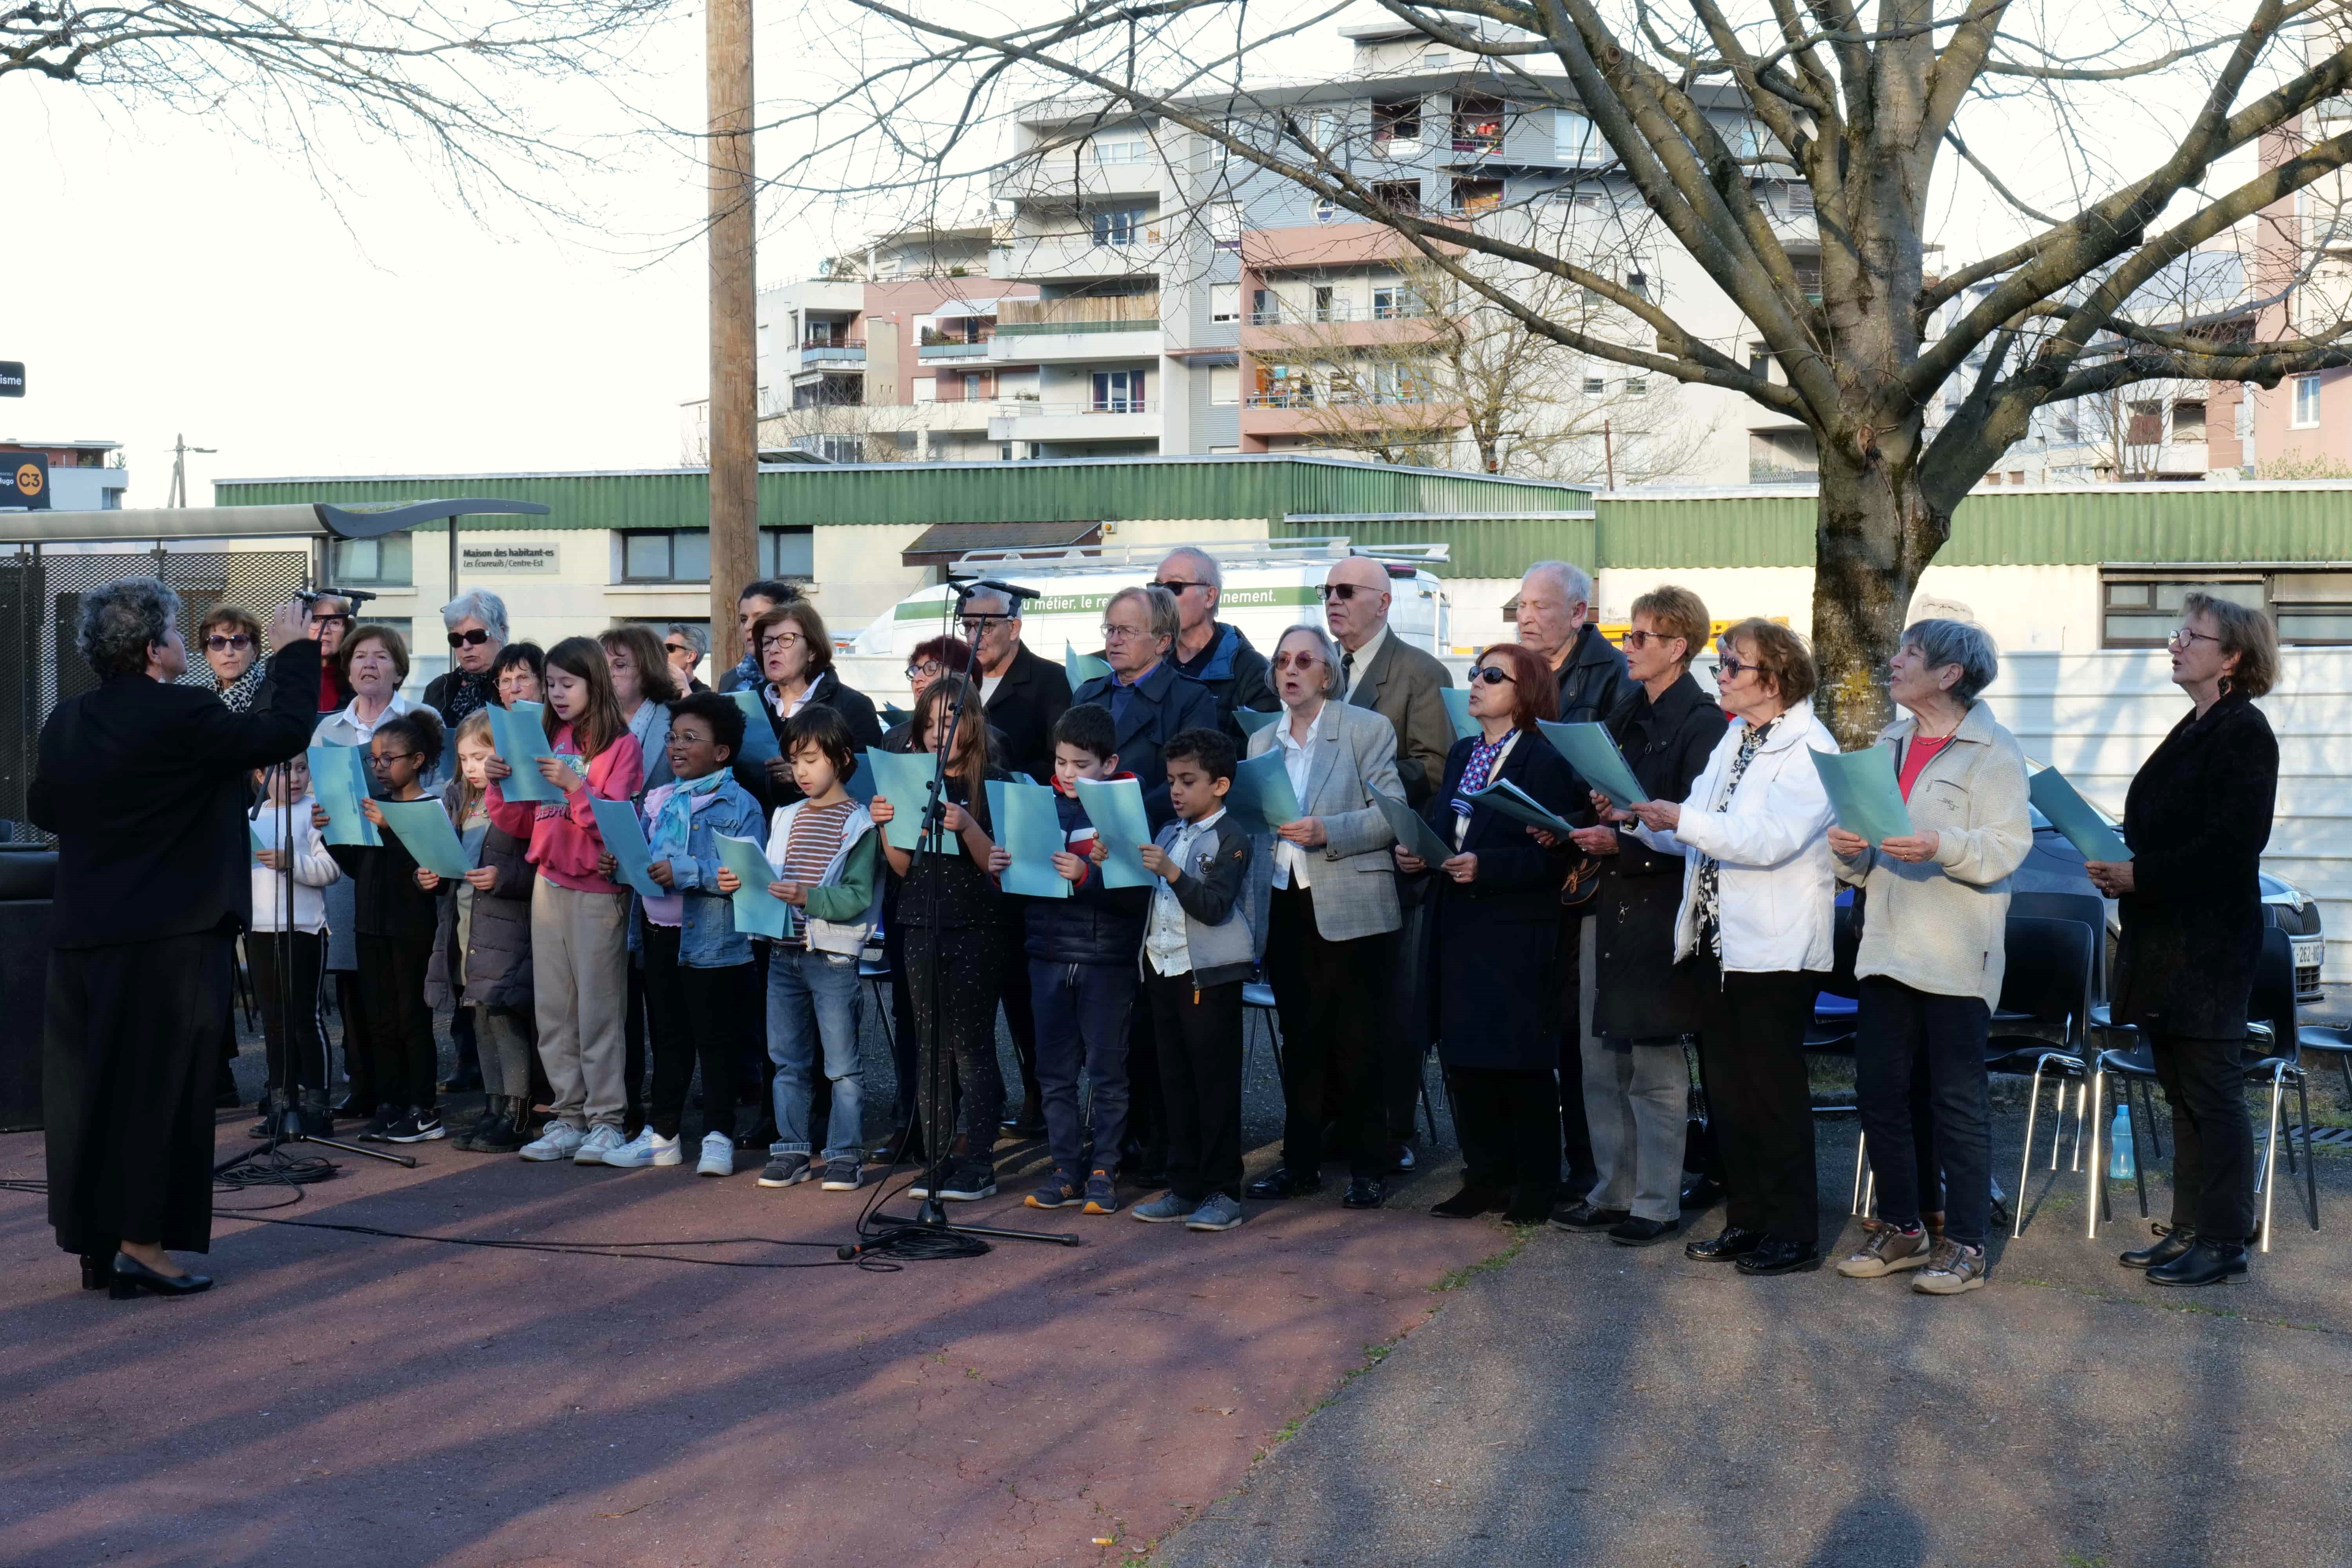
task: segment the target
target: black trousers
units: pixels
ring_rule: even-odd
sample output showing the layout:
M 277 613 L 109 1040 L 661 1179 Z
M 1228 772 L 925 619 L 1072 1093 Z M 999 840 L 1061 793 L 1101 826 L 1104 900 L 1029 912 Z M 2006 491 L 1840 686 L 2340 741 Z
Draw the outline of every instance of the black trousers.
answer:
M 345 1098 L 354 1112 L 370 1116 L 379 1102 L 375 1093 L 372 1067 L 365 1049 L 363 1026 L 360 1021 L 364 1009 L 359 978 L 354 970 L 331 971 L 344 1070 L 348 1085 Z
M 1814 1130 L 1802 1037 L 1822 975 L 1806 972 L 1722 972 L 1710 956 L 1698 959 L 1704 997 L 1700 1042 L 1713 1128 L 1725 1170 L 1728 1224 L 1780 1239 L 1818 1247 L 1820 1225 Z
M 1984 1247 L 1990 1219 L 1990 1112 L 1985 1056 L 1990 1013 L 1980 997 L 1927 994 L 1880 975 L 1861 981 L 1855 1042 L 1856 1099 L 1884 1221 L 1904 1228 L 1917 1226 L 1923 1209 L 1943 1208 L 1947 1238 L 1970 1247 Z M 1941 1199 L 1925 1177 L 1941 1167 Z
M 1379 1019 L 1382 1105 L 1389 1142 L 1408 1144 L 1416 1137 L 1416 1113 L 1423 1089 L 1424 1062 L 1433 1044 L 1429 1024 L 1431 958 L 1427 931 L 1428 904 L 1421 896 L 1404 897 L 1401 888 L 1402 928 L 1382 939 L 1382 994 L 1390 1010 Z
M 1001 962 L 1003 976 L 1001 1004 L 1019 1068 L 1024 1107 L 1039 1104 L 1040 1088 L 1037 1071 L 1036 1027 L 1023 925 L 1017 919 L 1006 926 L 1006 951 Z
M 643 924 L 643 971 L 653 1077 L 646 1105 L 647 1123 L 665 1139 L 679 1136 L 684 1109 L 698 1062 L 704 1086 L 703 1122 L 705 1133 L 716 1131 L 732 1140 L 736 1123 L 735 1078 L 740 1038 L 753 1029 L 760 1005 L 756 968 L 751 962 L 719 967 L 692 967 L 678 963 L 681 931 L 647 921 Z
M 2150 1047 L 2157 1077 L 2172 1113 L 2174 1140 L 2172 1226 L 2193 1228 L 2200 1237 L 2224 1243 L 2243 1243 L 2252 1234 L 2254 1223 L 2253 1178 L 2256 1156 L 2245 1097 L 2242 1041 L 2151 1035 Z
M 886 928 L 884 942 L 885 958 L 891 971 L 890 987 L 892 1025 L 890 1041 L 895 1078 L 894 1115 L 896 1124 L 902 1127 L 916 1121 L 919 1075 L 918 1050 L 911 1000 L 908 990 L 903 931 L 894 924 Z
M 1128 1147 L 1121 1154 L 1123 1170 L 1142 1178 L 1168 1171 L 1170 1130 L 1160 1065 L 1157 1019 L 1147 996 L 1134 1010 L 1131 1020 L 1128 1060 L 1131 1093 L 1126 1138 Z
M 1557 929 L 1555 963 L 1560 1026 L 1557 1062 L 1556 1096 L 1568 1190 L 1578 1193 L 1589 1192 L 1599 1179 L 1582 1095 L 1581 975 L 1580 948 L 1586 928 L 1584 916 L 1563 913 Z
M 60 1248 L 85 1255 L 111 1254 L 123 1239 L 198 1253 L 209 1250 L 214 1106 L 219 1029 L 233 994 L 233 935 L 213 931 L 120 946 L 53 949 L 49 958 L 44 1037 L 43 1098 L 49 1216 Z
M 290 932 L 250 931 L 243 938 L 248 967 L 264 1026 L 268 1090 L 326 1088 L 326 1047 L 320 1026 L 325 933 L 297 931 Z M 281 942 L 291 942 L 284 951 L 289 962 L 281 964 Z
M 633 952 L 625 956 L 626 987 L 624 1014 L 625 1057 L 625 1118 L 631 1127 L 638 1126 L 644 1119 L 648 1035 L 648 999 L 642 953 Z M 650 930 L 651 922 L 642 922 Z
M 362 1037 L 379 1105 L 431 1110 L 437 1105 L 436 1053 L 432 1015 L 425 998 L 425 975 L 433 943 L 432 934 L 395 938 L 362 933 L 356 936 L 361 993 Z
M 1553 1193 L 1559 1184 L 1559 1159 L 1552 1072 L 1452 1067 L 1447 1072 L 1458 1136 L 1465 1154 L 1464 1184 L 1535 1195 Z
M 1005 1092 L 997 1055 L 994 1029 L 1005 945 L 993 929 L 932 930 L 914 927 L 904 933 L 908 984 L 918 1045 L 918 1100 L 928 1152 L 935 1156 L 942 1151 L 929 1142 L 960 1126 L 968 1157 L 991 1160 L 1002 1118 Z M 934 1078 L 932 1049 L 935 1020 L 939 1045 L 953 1067 L 952 1084 L 944 1062 Z
M 1217 1192 L 1239 1199 L 1242 1190 L 1240 1133 L 1243 1047 L 1242 980 L 1195 988 L 1193 975 L 1162 976 L 1154 973 L 1144 983 L 1154 1023 L 1166 1126 L 1168 1185 L 1181 1200 L 1196 1203 Z
M 1386 935 L 1334 942 L 1322 938 L 1316 926 L 1311 888 L 1274 889 L 1264 962 L 1276 999 L 1285 1046 L 1286 1121 L 1283 1164 L 1304 1176 L 1317 1173 L 1326 1156 L 1322 1137 L 1327 1100 L 1337 1100 L 1339 1152 L 1349 1160 L 1351 1176 L 1376 1176 L 1386 1173 L 1389 1130 L 1383 1100 L 1384 1032 L 1377 1016 L 1377 999 L 1388 983 L 1381 961 L 1391 946 Z

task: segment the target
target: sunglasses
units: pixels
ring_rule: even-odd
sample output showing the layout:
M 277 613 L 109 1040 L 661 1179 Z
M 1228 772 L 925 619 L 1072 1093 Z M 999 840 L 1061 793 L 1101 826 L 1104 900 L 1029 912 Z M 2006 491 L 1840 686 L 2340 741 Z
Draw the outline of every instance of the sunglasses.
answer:
M 1678 637 L 1641 629 L 1633 629 L 1625 633 L 1622 640 L 1622 647 L 1637 650 L 1643 649 L 1652 643 L 1663 644 L 1682 639 Z
M 1303 671 L 1322 666 L 1324 662 L 1319 657 L 1310 653 L 1303 652 L 1278 656 L 1272 663 L 1276 671 L 1290 670 Z
M 205 640 L 205 647 L 212 651 L 221 651 L 228 649 L 243 649 L 252 646 L 253 639 L 248 634 L 226 634 L 209 635 Z
M 1336 598 L 1343 602 L 1352 600 L 1360 592 L 1367 595 L 1382 591 L 1357 584 L 1341 583 L 1321 584 L 1317 591 L 1327 604 Z
M 490 634 L 484 628 L 476 628 L 463 632 L 451 631 L 447 635 L 447 644 L 452 649 L 463 647 L 479 647 L 490 641 Z
M 1164 589 L 1174 595 L 1180 595 L 1187 589 L 1203 585 L 1197 581 L 1156 579 L 1150 585 Z
M 1753 663 L 1744 662 L 1731 656 L 1720 656 L 1717 663 L 1718 681 L 1736 679 L 1743 673 L 1756 671 L 1760 668 Z
M 692 651 L 689 646 L 673 642 L 664 644 L 665 650 L 668 653 L 674 655 L 685 654 Z
M 1496 684 L 1515 683 L 1515 678 L 1498 667 L 1482 666 L 1470 672 L 1470 679 L 1475 682 L 1482 682 L 1492 685 Z

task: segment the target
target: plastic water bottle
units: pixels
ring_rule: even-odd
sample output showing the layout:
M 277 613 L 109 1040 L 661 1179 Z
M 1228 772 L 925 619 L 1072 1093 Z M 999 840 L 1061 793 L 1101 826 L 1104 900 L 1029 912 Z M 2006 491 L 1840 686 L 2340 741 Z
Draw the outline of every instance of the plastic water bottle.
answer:
M 2127 1180 L 2135 1177 L 2136 1166 L 2130 1121 L 2126 1110 L 2119 1107 L 2116 1112 L 2110 1131 L 2110 1163 L 2108 1174 L 2111 1179 Z

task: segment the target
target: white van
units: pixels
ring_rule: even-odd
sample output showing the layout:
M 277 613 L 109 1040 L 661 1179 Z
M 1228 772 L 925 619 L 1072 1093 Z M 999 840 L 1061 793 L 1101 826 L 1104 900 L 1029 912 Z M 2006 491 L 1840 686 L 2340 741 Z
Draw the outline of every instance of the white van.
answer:
M 1450 637 L 1450 610 L 1442 581 L 1428 567 L 1449 558 L 1447 544 L 1352 546 L 1345 535 L 1279 540 L 1201 541 L 1192 544 L 1218 561 L 1223 579 L 1217 618 L 1239 627 L 1259 651 L 1269 656 L 1283 630 L 1297 623 L 1323 624 L 1319 589 L 1333 562 L 1353 553 L 1381 562 L 1391 581 L 1391 632 L 1411 645 L 1442 657 Z M 1121 588 L 1149 582 L 1178 542 L 1145 546 L 981 551 L 960 557 L 948 567 L 951 584 L 983 578 L 1036 590 L 1041 597 L 1024 602 L 1023 641 L 1041 657 L 1061 663 L 1070 647 L 1084 655 L 1102 650 L 1100 626 L 1108 598 Z M 915 646 L 943 634 L 957 634 L 955 588 L 941 584 L 914 593 L 867 626 L 835 661 L 844 679 L 876 700 L 905 706 L 910 701 L 903 668 Z

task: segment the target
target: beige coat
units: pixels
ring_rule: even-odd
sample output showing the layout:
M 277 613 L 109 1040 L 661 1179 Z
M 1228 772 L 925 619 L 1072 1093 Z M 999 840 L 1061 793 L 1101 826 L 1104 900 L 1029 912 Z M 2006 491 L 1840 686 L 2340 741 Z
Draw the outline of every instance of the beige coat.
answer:
M 1949 743 L 1926 763 L 1906 802 L 1916 829 L 1938 835 L 1934 858 L 1919 863 L 1896 862 L 1872 847 L 1854 858 L 1836 858 L 1839 879 L 1867 890 L 1863 931 L 1856 964 L 1857 977 L 1884 976 L 1929 994 L 1981 996 L 1990 1010 L 1998 1006 L 2003 978 L 2010 878 L 2032 846 L 2024 754 L 2017 742 L 1982 701 L 1971 705 Z M 1907 717 L 1885 728 L 1876 743 L 1888 749 L 1898 773 L 1916 721 Z

